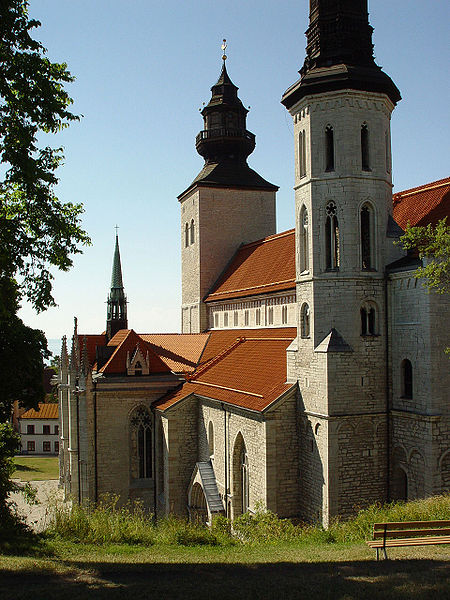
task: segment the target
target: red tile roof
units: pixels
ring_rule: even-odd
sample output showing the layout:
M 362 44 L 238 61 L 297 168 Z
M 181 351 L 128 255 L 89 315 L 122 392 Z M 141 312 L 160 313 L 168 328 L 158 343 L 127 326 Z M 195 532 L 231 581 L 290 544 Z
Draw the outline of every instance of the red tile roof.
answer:
M 197 365 L 207 342 L 209 338 L 210 333 L 202 333 L 198 334 L 139 334 L 144 341 L 148 342 L 155 352 L 167 365 L 171 371 L 179 373 L 184 372 L 192 372 Z
M 204 301 L 209 302 L 266 293 L 291 289 L 295 289 L 295 230 L 292 229 L 240 247 L 227 268 Z
M 30 409 L 23 413 L 20 417 L 20 419 L 58 419 L 58 403 L 38 403 L 38 410 Z
M 396 193 L 393 197 L 393 217 L 403 230 L 405 229 L 408 223 L 412 226 L 418 226 L 430 224 L 435 225 L 438 221 L 446 216 L 450 218 L 450 177 L 437 181 L 428 184 Z
M 204 354 L 210 357 L 188 379 L 186 383 L 180 388 L 162 398 L 156 405 L 161 410 L 166 410 L 192 393 L 251 410 L 262 411 L 288 390 L 294 385 L 286 383 L 286 350 L 296 335 L 296 328 L 282 328 L 258 331 L 277 333 L 277 335 L 257 336 L 257 330 L 226 331 L 234 334 L 234 340 L 225 348 L 221 342 L 225 342 L 224 332 L 212 332 L 210 340 Z M 245 337 L 236 336 L 236 333 L 245 333 Z M 212 340 L 213 349 L 209 348 Z
M 79 334 L 78 339 L 80 354 L 82 353 L 84 344 L 84 340 L 86 339 L 87 352 L 88 356 L 88 360 L 90 365 L 94 364 L 96 360 L 96 346 L 106 346 L 106 337 L 104 334 L 98 335 L 93 334 L 83 335 Z

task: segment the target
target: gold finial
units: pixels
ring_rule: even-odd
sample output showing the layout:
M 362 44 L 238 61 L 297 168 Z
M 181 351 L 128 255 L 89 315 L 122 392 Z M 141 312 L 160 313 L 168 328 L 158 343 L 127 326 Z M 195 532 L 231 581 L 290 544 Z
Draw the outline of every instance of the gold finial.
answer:
M 222 58 L 224 62 L 226 61 L 227 57 L 227 55 L 225 53 L 227 46 L 226 39 L 223 39 L 223 42 L 221 47 L 223 54 Z

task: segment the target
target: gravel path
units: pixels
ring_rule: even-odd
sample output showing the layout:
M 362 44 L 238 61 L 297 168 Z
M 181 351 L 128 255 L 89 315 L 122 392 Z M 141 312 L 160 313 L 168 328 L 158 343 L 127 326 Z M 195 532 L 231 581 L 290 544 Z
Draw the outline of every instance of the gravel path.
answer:
M 28 505 L 25 501 L 23 495 L 19 493 L 14 493 L 10 494 L 10 499 L 16 503 L 18 512 L 25 517 L 26 522 L 37 532 L 43 531 L 49 522 L 49 506 L 56 501 L 62 502 L 64 497 L 64 491 L 58 488 L 58 480 L 46 480 L 42 481 L 30 481 L 30 485 L 37 490 L 37 498 L 40 504 L 34 505 Z M 14 480 L 19 484 L 21 480 Z

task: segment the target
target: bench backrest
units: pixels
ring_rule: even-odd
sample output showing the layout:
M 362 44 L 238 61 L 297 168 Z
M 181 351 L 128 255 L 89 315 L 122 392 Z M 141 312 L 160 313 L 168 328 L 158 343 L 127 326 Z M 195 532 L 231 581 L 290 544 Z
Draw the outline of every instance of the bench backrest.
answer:
M 439 520 L 435 521 L 424 521 L 402 522 L 380 523 L 374 523 L 373 539 L 379 539 L 434 536 L 445 535 L 450 535 L 450 520 Z

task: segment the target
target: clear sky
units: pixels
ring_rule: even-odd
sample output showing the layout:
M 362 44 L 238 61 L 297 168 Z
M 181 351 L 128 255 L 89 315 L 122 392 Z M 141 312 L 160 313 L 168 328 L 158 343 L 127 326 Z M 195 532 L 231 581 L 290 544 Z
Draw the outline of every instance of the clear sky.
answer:
M 27 324 L 44 330 L 49 339 L 71 334 L 74 315 L 79 318 L 79 330 L 84 333 L 100 333 L 104 327 L 114 245 L 114 226 L 118 224 L 125 290 L 128 296 L 129 326 L 140 332 L 180 331 L 180 229 L 178 195 L 192 182 L 204 163 L 195 150 L 195 137 L 204 124 L 198 110 L 210 97 L 210 89 L 220 74 L 222 37 L 227 38 L 228 71 L 245 106 L 251 106 L 246 127 L 256 135 L 257 146 L 248 163 L 262 176 L 278 186 L 278 231 L 294 226 L 293 161 L 293 127 L 288 113 L 280 103 L 281 94 L 296 80 L 304 59 L 309 0 L 193 0 L 186 2 L 175 0 L 30 0 L 30 14 L 43 24 L 33 35 L 47 47 L 50 60 L 66 62 L 76 81 L 67 88 L 74 101 L 73 111 L 85 117 L 50 141 L 65 148 L 65 165 L 60 168 L 57 195 L 65 201 L 84 203 L 83 224 L 94 244 L 74 259 L 74 266 L 68 273 L 55 273 L 54 294 L 59 307 L 38 315 L 25 305 L 20 315 Z M 392 128 L 394 192 L 448 176 L 449 105 L 448 70 L 448 26 L 450 14 L 449 0 L 369 0 L 370 20 L 374 28 L 375 58 L 399 87 L 403 98 L 393 113 Z

